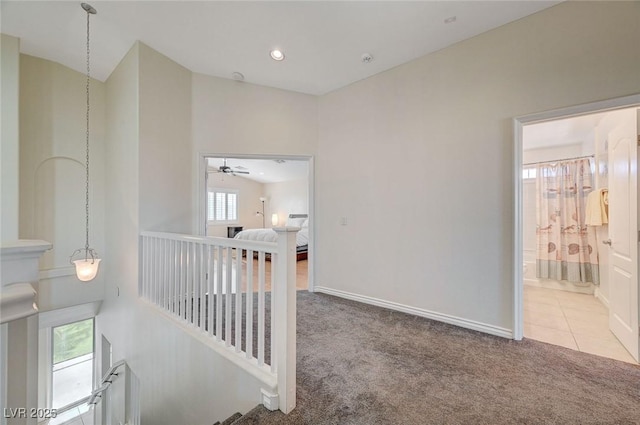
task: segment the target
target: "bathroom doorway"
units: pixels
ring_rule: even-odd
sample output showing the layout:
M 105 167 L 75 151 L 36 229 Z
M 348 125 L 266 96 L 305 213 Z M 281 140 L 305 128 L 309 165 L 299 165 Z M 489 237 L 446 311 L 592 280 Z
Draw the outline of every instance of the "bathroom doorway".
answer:
M 613 172 L 612 143 L 617 131 L 626 121 L 633 121 L 634 150 L 638 129 L 638 98 L 619 99 L 619 105 L 593 105 L 516 120 L 516 127 L 519 144 L 516 148 L 517 165 L 516 212 L 517 232 L 516 257 L 521 269 L 516 271 L 516 294 L 514 314 L 516 318 L 515 339 L 523 337 L 636 364 L 638 353 L 638 295 L 637 268 L 633 284 L 624 288 L 612 267 L 618 255 L 610 244 L 612 236 L 611 222 L 598 222 L 593 214 L 604 207 L 596 210 L 594 201 L 587 210 L 589 194 L 594 192 L 591 200 L 607 198 Z M 634 302 L 626 312 L 626 328 L 634 328 L 635 340 L 630 340 L 626 332 L 618 330 L 621 291 Z M 628 217 L 637 217 L 637 197 L 625 207 Z M 632 257 L 637 267 L 638 254 L 636 248 Z M 637 164 L 637 152 L 633 159 Z

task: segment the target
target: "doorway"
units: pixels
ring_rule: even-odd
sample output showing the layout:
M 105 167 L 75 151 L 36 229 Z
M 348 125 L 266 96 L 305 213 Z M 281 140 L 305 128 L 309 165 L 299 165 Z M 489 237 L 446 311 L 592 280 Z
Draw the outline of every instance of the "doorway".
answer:
M 313 292 L 315 248 L 314 227 L 314 205 L 313 156 L 271 155 L 217 154 L 201 154 L 199 160 L 199 221 L 198 232 L 202 235 L 216 237 L 245 237 L 240 232 L 248 233 L 247 238 L 253 238 L 256 232 L 270 232 L 273 227 L 295 226 L 302 229 L 297 235 L 297 288 Z M 261 233 L 260 238 L 268 236 Z
M 518 118 L 514 120 L 515 144 L 515 195 L 514 339 L 529 338 L 624 361 L 638 362 L 638 256 L 636 235 L 637 231 L 637 147 L 640 95 L 624 98 Z M 595 192 L 607 195 L 609 189 L 613 190 L 616 201 L 610 213 L 617 217 L 616 224 L 584 223 L 587 193 Z M 557 189 L 543 186 L 562 168 L 571 176 L 576 176 L 576 166 L 590 169 L 584 180 L 572 185 L 572 194 L 555 195 Z M 626 136 L 620 136 L 621 120 L 627 120 Z M 622 268 L 614 264 L 622 258 L 627 258 Z M 584 196 L 582 207 L 576 205 L 581 192 Z M 546 208 L 552 202 L 557 202 L 550 213 Z M 562 237 L 562 242 L 549 239 L 556 236 Z M 577 278 L 571 267 L 583 275 Z M 575 268 L 576 257 L 580 257 L 579 267 Z M 575 255 L 565 258 L 565 250 Z

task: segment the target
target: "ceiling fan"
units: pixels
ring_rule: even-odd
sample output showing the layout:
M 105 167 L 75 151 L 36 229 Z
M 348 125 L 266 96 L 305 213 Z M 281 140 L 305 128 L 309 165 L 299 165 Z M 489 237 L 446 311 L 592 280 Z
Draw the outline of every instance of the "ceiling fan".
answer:
M 237 169 L 232 169 L 231 167 L 227 166 L 226 159 L 225 157 L 223 165 L 218 168 L 218 170 L 214 170 L 211 172 L 229 174 L 234 176 L 238 174 L 250 174 L 250 172 Z

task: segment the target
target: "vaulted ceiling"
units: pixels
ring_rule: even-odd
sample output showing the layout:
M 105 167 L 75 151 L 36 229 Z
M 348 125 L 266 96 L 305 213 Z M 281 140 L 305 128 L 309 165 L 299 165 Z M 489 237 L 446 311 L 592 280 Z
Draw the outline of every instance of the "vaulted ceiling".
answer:
M 105 81 L 134 42 L 139 40 L 195 72 L 229 79 L 235 71 L 241 73 L 247 82 L 317 95 L 326 93 L 554 5 L 560 1 L 243 1 L 88 1 L 99 12 L 91 18 L 92 76 Z M 85 73 L 86 13 L 76 1 L 4 1 L 0 2 L 1 32 L 21 38 L 21 52 L 55 61 Z M 275 48 L 281 49 L 285 55 L 284 61 L 274 61 L 268 53 Z M 367 52 L 373 59 L 366 64 L 361 58 Z

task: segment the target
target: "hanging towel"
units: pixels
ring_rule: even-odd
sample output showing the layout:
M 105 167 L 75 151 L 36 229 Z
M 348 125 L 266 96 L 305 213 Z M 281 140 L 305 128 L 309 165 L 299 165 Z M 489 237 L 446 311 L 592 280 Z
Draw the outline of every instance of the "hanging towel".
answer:
M 608 189 L 604 188 L 596 191 L 593 191 L 588 195 L 585 216 L 585 221 L 587 225 L 594 226 L 600 226 L 608 223 Z

